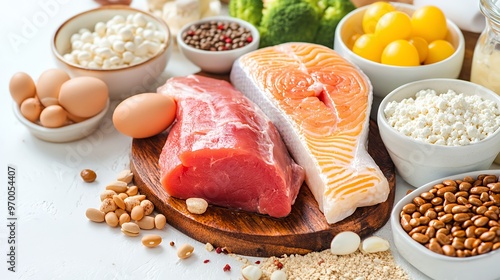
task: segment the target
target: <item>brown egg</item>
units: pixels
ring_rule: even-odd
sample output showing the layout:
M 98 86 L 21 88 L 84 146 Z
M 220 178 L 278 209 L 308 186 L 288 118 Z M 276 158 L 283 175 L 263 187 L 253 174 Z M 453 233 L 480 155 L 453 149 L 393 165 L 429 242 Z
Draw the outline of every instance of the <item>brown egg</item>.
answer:
M 176 102 L 169 96 L 156 93 L 142 93 L 128 98 L 121 102 L 116 108 L 113 113 L 113 124 L 118 131 L 128 136 L 135 138 L 145 138 L 153 136 L 160 133 L 171 125 L 175 118 L 176 110 Z
M 46 107 L 50 105 L 54 105 L 58 104 L 58 98 L 62 84 L 67 81 L 70 80 L 70 76 L 64 71 L 60 69 L 50 69 L 43 72 L 40 76 L 38 80 L 36 85 L 37 95 L 41 103 Z
M 59 105 L 51 105 L 43 109 L 40 115 L 40 122 L 44 127 L 53 128 L 57 128 L 62 126 L 66 124 L 67 120 L 67 114 L 65 110 Z
M 104 109 L 109 98 L 107 85 L 100 79 L 92 77 L 77 77 L 65 82 L 61 87 L 59 95 L 59 103 L 67 112 L 76 117 L 85 118 L 91 117 L 96 115 Z
M 11 95 L 15 102 L 19 105 L 26 99 L 32 97 L 36 96 L 36 89 L 35 84 L 32 78 L 27 74 L 23 72 L 18 72 L 11 77 L 9 85 L 9 90 Z
M 20 109 L 21 113 L 25 118 L 34 123 L 36 123 L 39 119 L 41 112 L 43 109 L 43 107 L 39 100 L 35 97 L 31 97 L 26 99 L 21 103 Z

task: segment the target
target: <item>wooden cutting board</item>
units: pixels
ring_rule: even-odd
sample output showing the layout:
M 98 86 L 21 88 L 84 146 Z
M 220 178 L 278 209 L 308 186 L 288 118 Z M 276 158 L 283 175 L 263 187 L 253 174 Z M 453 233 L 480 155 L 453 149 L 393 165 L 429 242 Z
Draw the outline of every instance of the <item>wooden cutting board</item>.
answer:
M 364 237 L 370 235 L 380 228 L 388 221 L 394 201 L 395 191 L 395 168 L 380 137 L 376 121 L 370 121 L 368 150 L 387 178 L 390 186 L 390 194 L 386 202 L 370 207 L 358 208 L 353 215 L 333 225 L 329 225 L 326 220 L 311 192 L 305 184 L 301 188 L 295 203 L 289 216 L 279 219 L 259 214 L 235 210 L 214 206 L 210 206 L 205 214 L 199 215 L 188 213 L 184 200 L 174 198 L 167 195 L 160 183 L 160 170 L 157 162 L 167 136 L 166 132 L 150 138 L 133 140 L 131 154 L 131 168 L 134 174 L 134 180 L 141 193 L 146 195 L 154 204 L 157 210 L 165 215 L 169 224 L 189 236 L 203 243 L 209 242 L 216 247 L 225 247 L 229 252 L 243 255 L 260 257 L 279 256 L 286 254 L 304 254 L 314 251 L 320 251 L 330 247 L 330 242 L 335 235 L 343 231 L 353 231 Z M 211 77 L 222 78 L 220 76 L 206 75 Z

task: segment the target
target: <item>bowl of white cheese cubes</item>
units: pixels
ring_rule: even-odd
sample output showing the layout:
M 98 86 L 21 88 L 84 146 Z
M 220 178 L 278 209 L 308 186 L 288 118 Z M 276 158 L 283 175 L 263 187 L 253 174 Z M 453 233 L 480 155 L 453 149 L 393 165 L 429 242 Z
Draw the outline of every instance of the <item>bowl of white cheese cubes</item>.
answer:
M 110 98 L 114 100 L 122 100 L 134 94 L 152 91 L 156 91 L 157 87 L 164 83 L 166 79 L 163 74 L 172 52 L 172 39 L 168 26 L 160 19 L 144 11 L 123 5 L 108 5 L 83 12 L 68 19 L 58 28 L 53 37 L 52 44 L 52 49 L 57 65 L 68 72 L 74 77 L 79 76 L 91 76 L 101 79 L 108 85 Z
M 500 151 L 500 96 L 483 86 L 459 79 L 426 79 L 409 83 L 399 87 L 388 94 L 382 101 L 378 109 L 377 120 L 381 137 L 397 170 L 398 174 L 408 183 L 417 188 L 433 180 L 454 174 L 480 170 L 489 168 Z

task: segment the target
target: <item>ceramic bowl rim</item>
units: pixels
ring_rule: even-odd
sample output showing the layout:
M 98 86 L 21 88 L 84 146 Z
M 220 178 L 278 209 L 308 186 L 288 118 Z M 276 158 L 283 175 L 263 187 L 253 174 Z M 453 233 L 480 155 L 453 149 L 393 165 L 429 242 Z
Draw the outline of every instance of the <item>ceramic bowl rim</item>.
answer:
M 417 67 L 420 69 L 424 70 L 427 68 L 435 67 L 446 63 L 454 59 L 462 53 L 465 48 L 465 39 L 463 34 L 459 27 L 452 21 L 450 19 L 446 18 L 448 29 L 453 29 L 453 33 L 457 36 L 458 44 L 453 54 L 445 59 L 435 63 L 425 65 L 411 66 L 406 66 L 388 65 L 372 61 L 368 59 L 362 57 L 354 53 L 347 45 L 341 35 L 341 31 L 345 24 L 349 19 L 349 17 L 355 14 L 360 13 L 368 8 L 368 6 L 364 6 L 356 9 L 352 11 L 344 17 L 341 20 L 338 25 L 338 29 L 337 33 L 343 48 L 351 57 L 355 57 L 364 63 L 370 66 L 379 67 L 387 67 L 387 69 L 411 69 Z M 417 7 L 414 5 L 406 3 L 394 2 L 389 3 L 397 8 L 404 8 L 412 10 L 416 10 Z
M 106 5 L 81 12 L 72 16 L 59 25 L 53 35 L 51 42 L 51 49 L 57 60 L 72 68 L 87 71 L 99 73 L 115 73 L 141 67 L 146 64 L 163 56 L 169 49 L 172 43 L 171 40 L 172 35 L 168 26 L 165 22 L 152 14 L 126 5 Z M 78 18 L 97 12 L 103 11 L 104 10 L 127 10 L 133 12 L 141 13 L 149 19 L 154 21 L 161 26 L 166 38 L 163 49 L 151 57 L 139 63 L 124 67 L 108 69 L 94 68 L 85 67 L 78 64 L 67 61 L 57 49 L 56 42 L 61 32 L 69 23 Z
M 203 55 L 218 55 L 222 56 L 232 54 L 236 54 L 243 51 L 243 53 L 246 49 L 255 47 L 257 44 L 257 49 L 260 41 L 260 34 L 257 28 L 252 24 L 248 22 L 238 18 L 229 16 L 220 15 L 218 16 L 213 16 L 204 18 L 187 24 L 182 27 L 176 35 L 177 43 L 179 46 L 191 52 Z M 241 25 L 243 25 L 251 31 L 253 38 L 252 42 L 245 46 L 238 48 L 229 50 L 219 51 L 210 51 L 197 49 L 186 44 L 182 38 L 182 34 L 183 34 L 185 30 L 194 25 L 211 21 L 214 21 L 212 20 L 231 21 L 236 22 Z
M 500 177 L 500 169 L 492 169 L 490 170 L 480 170 L 460 173 L 444 177 L 431 181 L 416 188 L 411 193 L 406 195 L 397 202 L 393 207 L 390 219 L 392 225 L 398 225 L 393 227 L 393 235 L 399 235 L 404 241 L 406 243 L 427 257 L 441 261 L 450 262 L 454 264 L 459 263 L 464 263 L 474 261 L 480 261 L 486 258 L 490 258 L 495 254 L 500 254 L 500 249 L 483 254 L 464 258 L 454 257 L 439 254 L 434 252 L 420 244 L 409 236 L 407 232 L 404 231 L 400 224 L 399 217 L 402 207 L 415 197 L 428 190 L 432 189 L 434 185 L 442 182 L 447 179 L 452 179 L 463 178 L 467 176 L 476 176 L 480 174 L 494 174 Z
M 89 126 L 103 118 L 108 111 L 110 107 L 110 100 L 108 97 L 105 107 L 98 114 L 83 121 L 76 123 L 69 124 L 61 127 L 55 128 L 48 128 L 38 124 L 32 122 L 28 120 L 23 116 L 17 103 L 13 102 L 13 108 L 15 115 L 21 123 L 27 127 L 31 130 L 34 130 L 45 134 L 70 132 L 74 130 L 80 131 L 80 129 L 84 129 Z
M 424 84 L 430 82 L 456 83 L 464 85 L 470 85 L 479 89 L 489 96 L 491 96 L 490 100 L 495 101 L 500 109 L 500 96 L 491 90 L 483 86 L 465 80 L 446 78 L 430 78 L 407 83 L 398 87 L 385 96 L 380 103 L 377 113 L 377 121 L 379 125 L 385 127 L 394 134 L 398 135 L 402 140 L 407 141 L 413 144 L 429 148 L 438 149 L 445 151 L 450 150 L 463 149 L 467 147 L 472 150 L 476 146 L 484 144 L 493 141 L 499 141 L 497 139 L 500 135 L 500 128 L 486 138 L 481 141 L 462 146 L 453 146 L 437 145 L 414 139 L 403 134 L 395 129 L 388 123 L 384 113 L 383 114 L 384 109 L 390 101 L 395 96 L 401 93 L 402 90 L 416 84 Z

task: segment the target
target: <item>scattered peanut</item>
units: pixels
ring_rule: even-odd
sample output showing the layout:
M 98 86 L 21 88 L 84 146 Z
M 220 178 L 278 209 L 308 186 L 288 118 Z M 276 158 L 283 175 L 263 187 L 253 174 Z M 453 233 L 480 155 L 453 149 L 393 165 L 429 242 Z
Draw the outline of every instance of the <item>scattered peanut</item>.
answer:
M 107 198 L 113 198 L 114 195 L 116 195 L 116 192 L 112 190 L 104 190 L 100 195 L 100 200 L 102 201 Z
M 133 173 L 129 170 L 128 169 L 121 171 L 117 176 L 117 180 L 120 181 L 124 182 L 128 184 L 132 182 L 133 177 Z
M 129 196 L 125 193 L 119 193 L 118 196 L 123 200 L 124 200 Z
M 262 271 L 259 267 L 252 265 L 247 265 L 249 266 L 245 266 L 242 270 L 242 276 L 243 276 L 245 280 L 258 280 L 260 279 L 262 275 Z
M 138 187 L 134 185 L 135 186 L 132 186 L 128 187 L 127 191 L 125 193 L 129 196 L 133 196 L 138 194 Z
M 95 172 L 93 170 L 89 169 L 83 169 L 80 173 L 80 175 L 84 182 L 90 183 L 95 181 L 97 176 Z
M 105 213 L 112 212 L 116 210 L 116 205 L 113 200 L 112 198 L 105 198 L 101 203 L 100 210 Z
M 119 221 L 119 220 L 115 212 L 107 212 L 105 216 L 105 220 L 108 225 L 112 227 L 116 227 L 118 225 Z
M 132 219 L 137 221 L 142 219 L 144 216 L 144 209 L 139 205 L 138 205 L 134 207 L 133 208 L 131 212 L 131 215 L 130 215 Z
M 155 228 L 155 221 L 154 217 L 150 216 L 145 216 L 141 219 L 134 222 L 142 229 L 148 230 L 151 229 Z
M 122 226 L 123 224 L 131 221 L 131 219 L 128 213 L 122 213 L 124 214 L 120 215 L 119 220 L 119 225 Z
M 158 214 L 154 217 L 154 221 L 156 229 L 160 229 L 160 230 L 164 228 L 166 224 L 166 217 L 162 214 Z
M 206 212 L 208 205 L 207 201 L 202 198 L 187 198 L 186 201 L 187 208 L 190 213 L 197 214 L 202 214 Z
M 136 195 L 130 196 L 128 197 L 134 198 L 138 200 L 140 202 L 146 199 L 146 196 L 145 195 L 137 194 Z
M 133 197 L 128 197 L 124 199 L 125 206 L 125 210 L 128 212 L 131 212 L 134 207 L 140 205 L 140 201 Z
M 127 214 L 128 216 L 128 213 L 123 209 L 119 208 L 115 210 L 115 212 L 118 218 L 120 218 L 123 214 Z
M 126 222 L 128 223 L 123 223 L 121 226 L 121 231 L 128 236 L 134 237 L 139 235 L 140 231 L 140 229 L 138 225 L 134 223 L 130 222 Z
M 106 188 L 108 190 L 112 190 L 116 192 L 117 193 L 121 193 L 126 192 L 128 188 L 127 183 L 120 181 L 114 181 L 107 185 Z
M 125 204 L 124 200 L 118 195 L 116 194 L 112 196 L 113 200 L 118 208 L 123 209 L 125 209 Z
M 150 248 L 157 247 L 162 241 L 162 237 L 158 235 L 145 235 L 141 240 L 143 245 Z
M 154 204 L 149 200 L 146 199 L 140 202 L 140 206 L 144 209 L 144 215 L 149 215 L 153 212 L 154 208 Z
M 86 217 L 90 220 L 94 222 L 98 222 L 99 223 L 104 221 L 105 219 L 105 213 L 95 208 L 88 208 L 86 211 Z
M 194 250 L 194 248 L 192 245 L 188 244 L 184 244 L 178 248 L 177 252 L 177 256 L 182 259 L 185 259 L 189 257 L 193 254 Z

